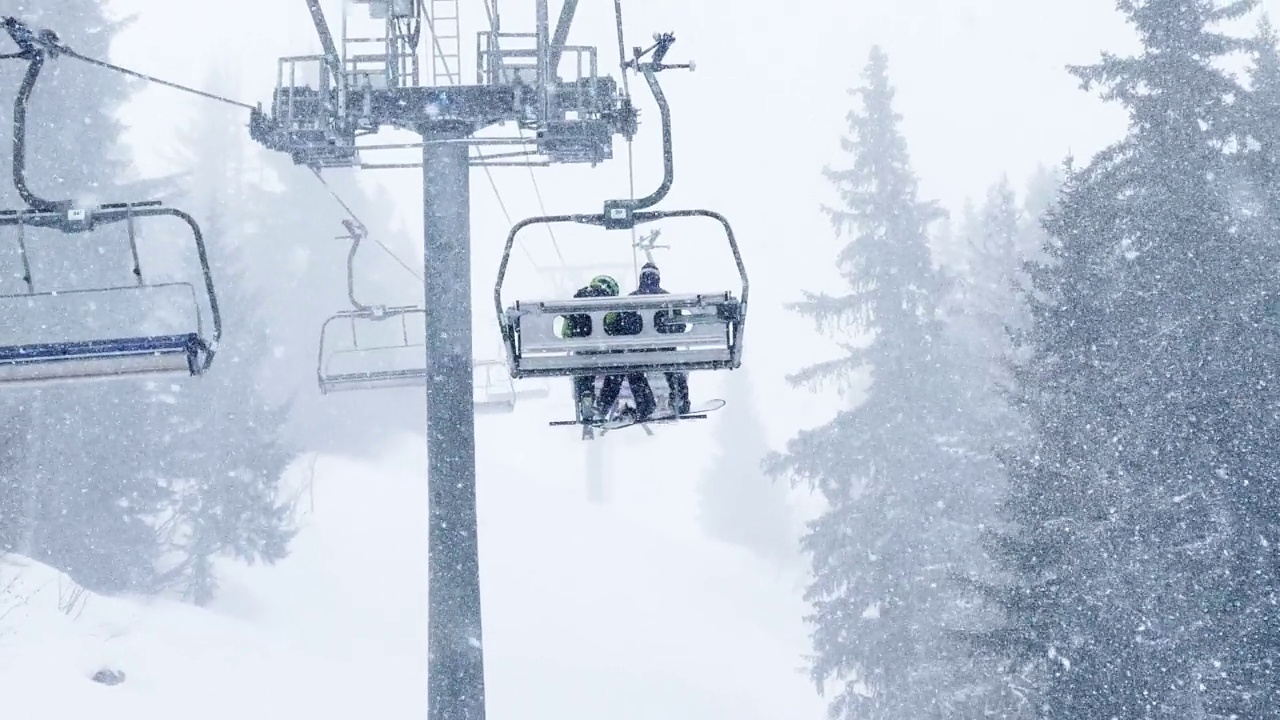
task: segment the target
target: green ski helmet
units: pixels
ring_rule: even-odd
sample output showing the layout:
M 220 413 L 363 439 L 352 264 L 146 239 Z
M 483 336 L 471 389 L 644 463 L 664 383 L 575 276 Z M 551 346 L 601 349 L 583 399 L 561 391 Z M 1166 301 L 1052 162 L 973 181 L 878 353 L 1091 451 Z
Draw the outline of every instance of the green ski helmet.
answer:
M 619 295 L 620 289 L 616 280 L 609 276 L 605 275 L 600 275 L 592 279 L 589 285 L 604 291 L 608 296 L 615 296 Z

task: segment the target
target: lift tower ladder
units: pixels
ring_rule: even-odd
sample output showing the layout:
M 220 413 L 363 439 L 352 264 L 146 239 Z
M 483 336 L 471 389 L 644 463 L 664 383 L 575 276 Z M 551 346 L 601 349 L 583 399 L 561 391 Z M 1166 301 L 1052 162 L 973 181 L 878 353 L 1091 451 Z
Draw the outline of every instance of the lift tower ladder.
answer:
M 432 36 L 431 48 L 432 66 L 432 85 L 459 85 L 461 81 L 461 34 L 459 8 L 459 0 L 429 0 L 428 13 L 429 23 Z

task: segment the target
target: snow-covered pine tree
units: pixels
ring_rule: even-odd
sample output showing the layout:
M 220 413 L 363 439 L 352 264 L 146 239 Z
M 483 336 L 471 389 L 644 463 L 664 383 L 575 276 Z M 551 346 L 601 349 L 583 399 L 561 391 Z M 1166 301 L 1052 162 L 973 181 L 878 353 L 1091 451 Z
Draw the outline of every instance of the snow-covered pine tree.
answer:
M 981 333 L 986 345 L 986 350 L 993 359 L 1007 355 L 1007 341 L 1003 326 L 1009 321 L 1019 300 L 1015 292 L 1017 270 L 1025 253 L 1019 246 L 1022 219 L 1016 196 L 1006 176 L 989 189 L 983 205 L 977 234 L 969 238 L 970 262 L 973 290 L 983 301 L 975 304 L 973 313 L 981 322 Z
M 735 410 L 723 417 L 716 429 L 719 451 L 699 483 L 699 520 L 705 532 L 716 539 L 745 548 L 765 560 L 784 567 L 797 556 L 797 539 L 785 484 L 766 476 L 760 466 L 766 452 L 765 431 L 756 411 L 750 378 L 745 369 L 728 374 L 725 383 L 725 399 Z
M 1025 237 L 1019 246 L 1033 250 L 1036 255 L 1042 253 L 1049 239 L 1044 227 L 1044 216 L 1057 204 L 1063 181 L 1061 167 L 1040 165 L 1032 174 L 1026 185 L 1022 207 L 1024 215 L 1023 233 Z
M 989 188 L 983 204 L 966 217 L 964 239 L 965 251 L 965 271 L 956 283 L 948 305 L 948 327 L 958 352 L 955 365 L 957 375 L 966 385 L 966 409 L 971 418 L 970 427 L 972 450 L 986 458 L 994 445 L 1008 442 L 1018 433 L 1017 422 L 1002 394 L 1009 383 L 1007 365 L 1012 356 L 1008 328 L 1020 326 L 1024 321 L 1018 288 L 1024 281 L 1020 267 L 1029 254 L 1023 243 L 1026 239 L 1022 214 L 1017 198 L 1006 177 Z
M 768 470 L 808 484 L 825 498 L 827 510 L 809 525 L 801 547 L 811 558 L 814 579 L 806 594 L 813 607 L 813 678 L 820 688 L 832 681 L 840 687 L 829 708 L 832 719 L 977 717 L 989 699 L 986 682 L 960 648 L 947 641 L 947 628 L 976 628 L 982 619 L 971 616 L 951 578 L 956 573 L 981 573 L 982 560 L 977 528 L 992 500 L 988 488 L 970 483 L 969 458 L 944 444 L 962 428 L 960 386 L 952 380 L 945 336 L 938 312 L 942 282 L 932 265 L 928 245 L 928 226 L 941 215 L 936 205 L 920 200 L 895 110 L 885 54 L 876 47 L 863 74 L 864 85 L 851 93 L 863 104 L 848 114 L 849 134 L 840 144 L 851 157 L 850 167 L 824 171 L 840 195 L 840 206 L 825 208 L 838 235 L 847 242 L 835 259 L 849 290 L 838 296 L 810 292 L 795 309 L 838 338 L 850 331 L 864 335 L 840 357 L 805 369 L 790 379 L 797 384 L 820 384 L 869 370 L 873 379 L 864 401 L 817 428 L 801 432 L 787 444 L 786 453 L 770 456 Z
M 1015 527 L 991 544 L 1017 581 L 992 595 L 1008 613 L 1009 626 L 985 639 L 1018 670 L 1034 678 L 1033 713 L 1042 717 L 1255 717 L 1276 706 L 1273 677 L 1235 675 L 1254 649 L 1237 641 L 1250 627 L 1250 576 L 1260 564 L 1275 567 L 1275 535 L 1239 535 L 1240 497 L 1273 485 L 1275 460 L 1262 448 L 1275 447 L 1275 345 L 1260 333 L 1257 319 L 1262 291 L 1273 285 L 1278 246 L 1242 215 L 1237 191 L 1242 182 L 1240 104 L 1245 92 L 1216 62 L 1243 44 L 1212 29 L 1218 22 L 1243 16 L 1256 3 L 1201 0 L 1127 0 L 1119 5 L 1142 39 L 1143 51 L 1135 57 L 1104 56 L 1096 65 L 1072 69 L 1086 88 L 1100 84 L 1104 98 L 1121 102 L 1130 113 L 1130 133 L 1082 169 L 1069 171 L 1059 207 L 1049 215 L 1050 263 L 1033 271 L 1029 361 L 1018 370 L 1019 403 L 1035 434 L 1029 447 L 1005 454 L 1012 487 L 1006 510 Z
M 948 212 L 931 227 L 931 254 L 936 264 L 946 272 L 957 278 L 965 272 L 967 259 L 964 239 L 969 233 L 968 229 L 972 223 L 976 222 L 976 211 L 971 198 L 966 198 L 958 217 Z
M 1244 202 L 1256 210 L 1255 223 L 1269 223 L 1272 234 L 1280 237 L 1280 217 L 1275 210 L 1280 207 L 1280 127 L 1275 123 L 1280 116 L 1280 49 L 1276 46 L 1280 40 L 1269 18 L 1264 17 L 1260 23 L 1252 48 L 1253 61 L 1249 70 L 1250 90 L 1243 103 L 1245 122 L 1251 143 L 1245 156 L 1249 165 L 1252 182 L 1245 186 L 1248 192 L 1242 193 Z
M 1280 617 L 1274 598 L 1280 579 L 1276 550 L 1280 545 L 1280 488 L 1274 470 L 1280 463 L 1280 424 L 1275 420 L 1276 394 L 1274 388 L 1280 372 L 1280 315 L 1269 315 L 1273 300 L 1280 296 L 1274 271 L 1277 266 L 1276 240 L 1280 237 L 1280 51 L 1272 24 L 1264 16 L 1254 41 L 1254 61 L 1250 71 L 1251 91 L 1241 100 L 1245 108 L 1245 131 L 1252 141 L 1245 143 L 1249 182 L 1236 185 L 1234 220 L 1249 229 L 1239 250 L 1241 263 L 1255 262 L 1271 281 L 1263 281 L 1264 302 L 1255 301 L 1260 279 L 1250 273 L 1240 273 L 1240 288 L 1247 298 L 1232 334 L 1245 349 L 1238 361 L 1238 387 L 1249 388 L 1250 402 L 1235 404 L 1219 425 L 1218 453 L 1229 463 L 1228 486 L 1233 508 L 1232 529 L 1235 537 L 1232 578 L 1236 586 L 1226 608 L 1231 617 L 1220 638 L 1230 652 L 1216 658 L 1222 665 L 1214 668 L 1205 705 L 1220 716 L 1262 716 L 1280 706 Z
M 166 448 L 152 471 L 174 491 L 173 513 L 164 533 L 171 553 L 161 581 L 165 586 L 180 588 L 185 598 L 202 605 L 212 599 L 217 586 L 213 560 L 224 555 L 251 562 L 283 559 L 292 534 L 289 506 L 280 495 L 280 478 L 293 454 L 281 437 L 288 410 L 287 404 L 272 404 L 264 398 L 259 388 L 264 364 L 273 362 L 272 341 L 259 294 L 252 285 L 244 249 L 247 244 L 280 242 L 259 219 L 273 213 L 272 196 L 253 184 L 246 168 L 244 149 L 247 142 L 236 119 L 217 112 L 203 112 L 180 138 L 180 155 L 188 171 L 182 206 L 201 219 L 225 324 L 214 370 L 199 382 L 172 386 L 172 404 L 159 406 L 153 423 Z M 229 95 L 236 94 L 226 81 L 215 75 L 204 85 Z

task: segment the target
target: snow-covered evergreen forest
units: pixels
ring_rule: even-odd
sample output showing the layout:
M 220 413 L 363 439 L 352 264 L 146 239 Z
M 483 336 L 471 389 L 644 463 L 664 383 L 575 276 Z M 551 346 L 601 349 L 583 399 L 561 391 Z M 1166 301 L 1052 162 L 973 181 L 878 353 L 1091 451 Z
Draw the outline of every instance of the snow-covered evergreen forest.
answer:
M 1115 0 L 1134 47 L 1093 47 L 1091 60 L 1053 70 L 1078 82 L 1077 104 L 1109 106 L 1126 119 L 1124 130 L 1097 152 L 1032 158 L 1038 169 L 983 178 L 960 204 L 930 197 L 916 162 L 894 56 L 882 44 L 845 44 L 844 131 L 826 139 L 827 163 L 793 179 L 745 161 L 717 177 L 679 176 L 723 200 L 725 182 L 765 187 L 821 181 L 795 226 L 829 229 L 774 245 L 763 229 L 738 226 L 757 296 L 742 369 L 693 375 L 694 394 L 727 402 L 706 420 L 607 435 L 602 456 L 588 456 L 576 431 L 546 426 L 571 414 L 567 378 L 511 416 L 477 418 L 481 561 L 490 713 L 544 716 L 872 720 L 979 718 L 1265 718 L 1280 709 L 1280 485 L 1280 456 L 1280 311 L 1280 39 L 1260 0 Z M 30 106 L 27 180 L 41 196 L 105 202 L 146 196 L 186 209 L 202 226 L 226 327 L 215 368 L 199 379 L 0 387 L 0 718 L 108 707 L 105 717 L 170 717 L 174 700 L 212 680 L 222 696 L 189 716 L 227 717 L 289 687 L 313 699 L 278 701 L 285 712 L 419 715 L 425 694 L 426 502 L 423 392 L 319 394 L 315 349 L 321 322 L 348 304 L 345 210 L 309 172 L 251 142 L 239 109 L 200 104 L 154 152 L 173 170 L 159 177 L 138 172 L 122 117 L 144 81 L 61 60 L 45 67 Z M 390 305 L 422 302 L 422 281 L 395 260 L 421 257 L 420 229 L 400 222 L 398 200 L 345 170 L 324 177 L 389 250 L 361 256 L 359 289 Z M 44 291 L 130 283 L 130 255 L 121 235 L 30 234 L 31 275 Z M 108 59 L 132 21 L 103 0 L 0 0 L 0 13 L 57 33 L 80 54 Z M 140 232 L 143 267 L 168 280 L 198 273 L 189 248 L 172 245 L 160 227 Z M 0 295 L 20 292 L 22 273 L 15 238 L 0 235 Z M 7 128 L 24 63 L 0 59 L 0 128 Z M 218 95 L 242 97 L 238 73 L 210 64 L 193 84 Z M 711 128 L 696 92 L 676 90 L 677 127 Z M 0 154 L 0 209 L 21 208 L 6 141 Z M 374 702 L 342 689 L 350 672 L 388 694 Z M 584 477 L 600 474 L 611 487 L 583 499 Z M 697 285 L 694 272 L 664 266 L 664 279 Z M 697 153 L 701 142 L 688 130 L 677 153 Z M 6 334 L 40 320 L 18 315 Z M 980 104 L 936 112 L 984 113 Z
M 796 384 L 843 383 L 865 375 L 862 397 L 827 424 L 800 433 L 769 463 L 774 472 L 808 484 L 828 502 L 801 542 L 812 563 L 813 679 L 832 688 L 833 718 L 969 717 L 1214 718 L 1268 716 L 1280 702 L 1274 677 L 1275 457 L 1266 449 L 1277 430 L 1275 275 L 1277 264 L 1277 36 L 1264 18 L 1253 35 L 1226 34 L 1221 25 L 1250 15 L 1258 3 L 1193 0 L 1132 0 L 1117 3 L 1143 43 L 1135 55 L 1102 54 L 1095 63 L 1069 68 L 1084 90 L 1123 107 L 1130 119 L 1127 135 L 1091 158 L 1068 158 L 1018 192 L 1003 179 L 951 221 L 918 190 L 894 102 L 890 59 L 874 48 L 856 91 L 842 158 L 825 171 L 835 190 L 825 209 L 844 244 L 834 259 L 849 287 L 840 293 L 807 293 L 794 309 L 846 342 L 839 357 L 796 370 Z M 935 262 L 930 247 L 946 244 L 952 262 Z

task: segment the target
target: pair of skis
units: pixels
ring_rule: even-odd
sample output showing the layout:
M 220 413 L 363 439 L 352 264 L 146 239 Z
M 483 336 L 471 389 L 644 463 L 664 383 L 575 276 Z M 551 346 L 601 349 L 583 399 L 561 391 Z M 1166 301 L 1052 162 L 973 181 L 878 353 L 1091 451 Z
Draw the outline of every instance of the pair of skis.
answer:
M 719 409 L 726 404 L 724 400 L 714 399 L 692 406 L 687 413 L 655 413 L 643 421 L 634 414 L 599 420 L 572 420 L 550 421 L 549 426 L 566 426 L 579 425 L 583 426 L 583 439 L 593 439 L 592 429 L 599 429 L 603 433 L 639 425 L 652 435 L 648 425 L 656 423 L 672 423 L 684 420 L 706 419 L 708 413 Z

